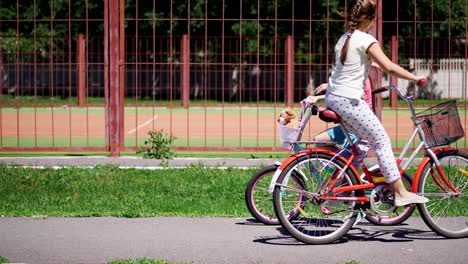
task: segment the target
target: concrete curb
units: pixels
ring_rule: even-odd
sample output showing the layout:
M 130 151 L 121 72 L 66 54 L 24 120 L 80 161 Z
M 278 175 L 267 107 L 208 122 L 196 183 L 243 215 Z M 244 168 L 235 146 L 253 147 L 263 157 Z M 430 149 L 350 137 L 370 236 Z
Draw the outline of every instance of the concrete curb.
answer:
M 176 158 L 166 161 L 151 159 L 145 159 L 138 157 L 118 157 L 116 158 L 100 156 L 72 157 L 57 157 L 4 157 L 0 158 L 0 165 L 21 166 L 43 167 L 54 166 L 81 166 L 92 167 L 98 165 L 113 165 L 121 167 L 139 167 L 143 168 L 162 167 L 169 167 L 173 168 L 194 166 L 215 167 L 235 167 L 239 168 L 260 167 L 272 164 L 276 161 L 282 161 L 279 159 L 253 159 L 231 158 Z
M 216 168 L 247 168 L 262 167 L 283 161 L 282 159 L 256 159 L 234 158 L 176 158 L 166 161 L 151 159 L 146 159 L 139 157 L 132 157 L 126 156 L 122 157 L 90 156 L 69 157 L 67 156 L 52 156 L 50 157 L 0 157 L 0 165 L 17 166 L 44 167 L 60 167 L 69 166 L 92 167 L 99 165 L 113 165 L 125 168 L 140 168 L 144 169 L 161 168 L 181 168 L 193 166 L 198 166 Z M 368 167 L 378 164 L 376 158 L 366 158 L 365 162 Z M 413 161 L 413 165 L 418 165 L 421 159 L 418 158 Z

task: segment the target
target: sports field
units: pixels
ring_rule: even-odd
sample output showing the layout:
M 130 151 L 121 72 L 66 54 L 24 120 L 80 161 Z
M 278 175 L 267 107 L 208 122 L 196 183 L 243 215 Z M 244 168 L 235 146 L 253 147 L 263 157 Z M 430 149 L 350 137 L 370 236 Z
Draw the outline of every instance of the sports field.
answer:
M 142 146 L 149 130 L 162 130 L 177 137 L 175 146 L 192 147 L 221 147 L 240 148 L 245 147 L 280 148 L 278 130 L 276 126 L 276 118 L 283 107 L 201 107 L 179 108 L 153 107 L 126 107 L 124 113 L 124 135 L 126 147 Z M 24 107 L 20 108 L 0 108 L 0 147 L 105 147 L 106 129 L 106 113 L 103 107 L 96 107 L 80 108 L 76 107 L 42 108 Z M 383 123 L 395 145 L 399 147 L 403 146 L 407 138 L 411 135 L 412 129 L 409 112 L 403 108 L 399 110 L 384 110 L 382 114 Z M 305 131 L 303 139 L 311 138 L 315 134 L 333 125 L 324 123 L 316 117 L 312 117 Z M 462 127 L 466 127 L 466 115 L 465 110 L 460 111 Z M 465 147 L 464 138 L 457 143 Z M 295 108 L 297 114 L 301 109 Z

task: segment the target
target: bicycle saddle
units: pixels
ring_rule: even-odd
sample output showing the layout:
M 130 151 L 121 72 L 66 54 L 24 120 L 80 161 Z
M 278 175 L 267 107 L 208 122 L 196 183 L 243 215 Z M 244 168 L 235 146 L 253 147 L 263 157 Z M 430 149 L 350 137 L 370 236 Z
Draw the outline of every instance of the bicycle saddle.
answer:
M 328 109 L 326 109 L 319 112 L 319 117 L 322 121 L 327 122 L 332 122 L 336 124 L 340 122 L 341 122 L 341 117 L 336 113 L 332 110 Z

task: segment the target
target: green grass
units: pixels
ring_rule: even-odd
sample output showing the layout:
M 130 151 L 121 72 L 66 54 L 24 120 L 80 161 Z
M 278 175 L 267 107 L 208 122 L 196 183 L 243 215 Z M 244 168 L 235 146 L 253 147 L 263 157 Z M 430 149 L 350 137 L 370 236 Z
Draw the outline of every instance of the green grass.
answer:
M 251 217 L 244 203 L 244 192 L 248 181 L 258 168 L 240 169 L 229 168 L 225 169 L 194 166 L 180 169 L 166 168 L 156 170 L 128 169 L 121 169 L 115 166 L 106 165 L 92 168 L 68 167 L 58 169 L 50 168 L 36 168 L 5 166 L 0 167 L 0 216 L 9 216 L 46 217 L 50 216 L 67 217 L 89 217 L 93 216 L 138 217 L 177 216 L 190 217 Z M 411 168 L 407 173 L 413 176 L 415 168 Z M 466 215 L 466 210 L 462 208 L 461 212 Z
M 271 110 L 276 108 L 278 112 L 285 106 L 262 106 L 258 107 L 238 106 L 212 107 L 207 107 L 193 106 L 188 108 L 156 106 L 125 106 L 125 114 L 150 114 L 157 113 L 161 115 L 176 114 L 206 114 L 215 114 L 236 115 L 242 114 L 245 115 L 253 115 L 257 114 L 262 115 L 275 115 L 275 113 Z M 104 106 L 76 107 L 71 107 L 60 105 L 53 106 L 35 107 L 30 106 L 14 107 L 4 107 L 0 108 L 2 113 L 16 113 L 25 114 L 29 113 L 46 114 L 70 114 L 68 113 L 77 114 L 95 114 L 104 115 L 105 111 Z
M 69 105 L 73 106 L 77 105 L 77 97 L 75 96 L 64 98 L 59 97 L 23 96 L 8 95 L 4 94 L 2 97 L 2 105 L 11 106 L 15 107 L 18 103 L 24 106 L 30 106 L 37 105 L 43 107 L 54 105 L 54 106 Z M 151 105 L 179 107 L 181 104 L 181 100 L 164 100 L 148 98 L 141 98 L 137 99 L 134 97 L 126 97 L 125 100 L 126 105 L 132 106 L 133 105 Z M 227 101 L 210 100 L 190 99 L 190 105 L 197 106 L 218 106 L 222 104 L 229 106 L 237 106 L 241 103 L 235 101 L 231 102 Z M 447 101 L 450 99 L 433 99 L 432 101 L 428 99 L 417 99 L 417 104 L 422 106 L 433 105 Z M 87 97 L 86 99 L 88 104 L 93 105 L 104 105 L 104 97 Z M 260 105 L 262 106 L 275 104 L 272 102 L 266 101 L 258 100 L 260 101 L 242 102 L 243 105 Z M 382 106 L 389 106 L 389 100 L 387 97 L 382 100 Z M 403 107 L 406 106 L 405 102 L 399 98 L 397 101 L 398 105 Z M 457 99 L 458 103 L 462 105 L 465 103 L 462 99 Z M 275 103 L 281 105 L 285 102 L 278 101 Z
M 139 259 L 118 259 L 108 262 L 108 264 L 188 264 L 191 262 L 176 262 L 168 261 L 161 259 L 137 258 Z M 5 264 L 11 262 L 9 260 L 0 256 L 0 264 Z
M 350 261 L 345 261 L 344 264 L 359 264 L 360 262 L 356 260 L 348 260 Z
M 279 111 L 285 106 L 281 104 L 274 105 L 270 104 L 256 104 L 252 105 L 246 104 L 227 104 L 223 106 L 201 105 L 192 105 L 187 108 L 181 107 L 180 104 L 168 105 L 130 105 L 125 105 L 125 114 L 151 114 L 155 112 L 162 115 L 173 113 L 174 114 L 182 113 L 199 114 L 218 114 L 222 113 L 226 115 L 236 115 L 240 114 L 253 115 L 257 114 L 262 115 L 271 115 L 274 108 Z M 104 115 L 105 110 L 103 105 L 92 105 L 87 107 L 69 106 L 65 103 L 60 103 L 56 104 L 24 105 L 3 105 L 0 109 L 2 113 L 19 113 L 24 114 L 28 113 L 49 114 L 66 114 L 70 113 L 77 114 L 99 114 Z M 397 109 L 391 109 L 384 104 L 382 110 L 383 115 L 409 115 L 409 111 L 407 105 L 399 105 Z M 447 101 L 446 99 L 439 101 L 418 103 L 416 107 L 417 112 L 422 111 L 433 105 Z M 458 101 L 457 105 L 460 116 L 464 116 L 466 111 L 465 106 L 466 102 Z M 300 112 L 301 107 L 299 103 L 293 106 L 297 112 Z
M 391 139 L 392 147 L 401 149 L 406 145 L 407 141 L 407 139 L 401 139 L 401 138 L 397 140 L 395 139 Z M 462 149 L 467 148 L 468 141 L 464 139 L 461 139 L 450 145 L 450 146 L 455 148 Z M 417 138 L 411 147 L 412 148 L 416 148 L 420 142 L 419 138 L 418 140 Z M 438 147 L 434 147 L 433 150 L 434 150 Z M 395 149 L 394 152 L 396 153 Z
M 181 169 L 148 170 L 128 169 L 121 169 L 110 166 L 100 166 L 93 168 L 72 168 L 54 169 L 50 168 L 38 169 L 0 166 L 0 215 L 9 216 L 58 216 L 75 217 L 98 216 L 136 217 L 171 216 L 204 217 L 249 217 L 244 201 L 244 191 L 248 180 L 254 172 L 255 168 L 246 170 L 228 169 L 202 169 L 198 167 L 192 167 Z
M 109 262 L 109 264 L 186 264 L 189 262 L 170 262 L 165 260 L 159 259 L 152 259 L 144 258 L 140 258 L 135 260 L 131 259 L 120 259 Z

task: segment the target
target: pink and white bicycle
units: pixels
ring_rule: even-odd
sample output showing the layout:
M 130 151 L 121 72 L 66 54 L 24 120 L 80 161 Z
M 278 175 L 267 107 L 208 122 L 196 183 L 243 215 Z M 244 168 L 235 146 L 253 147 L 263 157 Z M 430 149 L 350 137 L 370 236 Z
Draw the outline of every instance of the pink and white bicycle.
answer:
M 273 200 L 272 196 L 274 185 L 282 170 L 281 162 L 278 162 L 262 168 L 253 175 L 246 186 L 245 193 L 245 202 L 248 209 L 252 216 L 259 222 L 269 225 L 274 225 L 279 224 L 273 206 Z M 365 194 L 371 198 L 364 208 L 365 218 L 371 223 L 377 225 L 383 225 L 387 226 L 400 224 L 410 217 L 415 209 L 413 206 L 401 207 L 397 207 L 393 206 L 392 193 L 388 191 L 388 185 L 381 181 L 378 188 L 373 192 L 370 191 Z M 289 147 L 291 153 L 295 154 L 311 146 L 318 147 L 317 149 L 325 151 L 334 155 L 341 155 L 346 156 L 350 154 L 351 150 L 330 142 L 305 141 L 301 141 L 305 126 L 309 123 L 312 116 L 316 116 L 321 110 L 317 106 L 304 103 L 299 118 L 299 128 L 294 128 L 288 127 L 278 124 L 280 131 L 280 139 L 283 147 Z M 307 180 L 307 174 L 295 169 L 291 171 L 288 186 L 301 189 L 306 187 Z M 410 176 L 403 172 L 402 177 L 404 183 L 409 190 L 412 185 L 412 180 Z M 288 218 L 294 218 L 299 216 L 300 211 L 291 208 L 291 210 L 287 215 Z M 379 166 L 373 166 L 369 168 L 364 168 L 367 173 L 372 173 L 379 174 Z M 302 196 L 297 196 L 296 204 L 303 204 Z M 365 181 L 365 174 L 361 174 L 361 179 Z M 357 142 L 353 139 L 349 138 L 350 142 Z

